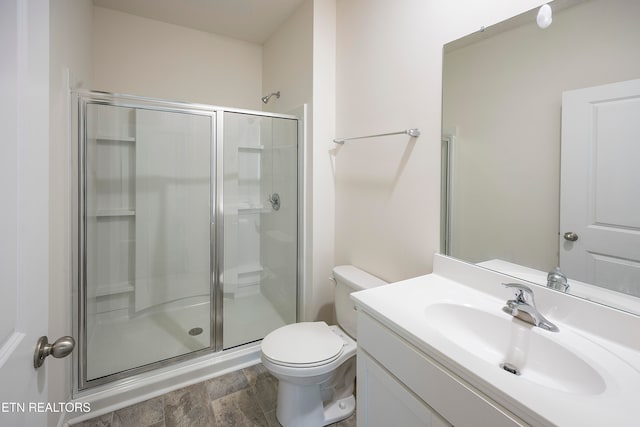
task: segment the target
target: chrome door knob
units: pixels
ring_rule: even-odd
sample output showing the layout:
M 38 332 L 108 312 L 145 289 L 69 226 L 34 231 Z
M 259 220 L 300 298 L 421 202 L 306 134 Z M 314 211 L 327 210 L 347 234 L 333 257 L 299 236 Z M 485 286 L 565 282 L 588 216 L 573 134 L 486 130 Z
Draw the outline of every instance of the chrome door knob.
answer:
M 56 358 L 61 358 L 65 357 L 71 353 L 75 346 L 75 340 L 70 336 L 65 336 L 58 339 L 52 344 L 49 344 L 46 336 L 39 337 L 33 357 L 34 368 L 37 369 L 42 366 L 46 357 L 50 355 Z
M 565 240 L 566 240 L 574 242 L 578 240 L 578 235 L 574 232 L 565 232 L 563 236 Z

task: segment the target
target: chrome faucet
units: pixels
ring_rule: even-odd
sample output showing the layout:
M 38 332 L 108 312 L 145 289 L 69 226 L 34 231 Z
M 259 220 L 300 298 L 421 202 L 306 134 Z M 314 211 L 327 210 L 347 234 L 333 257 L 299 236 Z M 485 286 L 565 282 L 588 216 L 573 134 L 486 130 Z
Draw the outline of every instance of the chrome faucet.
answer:
M 514 290 L 514 299 L 508 300 L 502 310 L 507 313 L 524 321 L 533 325 L 549 331 L 555 332 L 559 331 L 558 327 L 544 317 L 537 309 L 535 304 L 533 291 L 528 287 L 524 285 L 516 283 L 503 283 L 503 286 Z
M 553 270 L 548 273 L 547 280 L 547 287 L 558 290 L 563 292 L 567 292 L 570 287 L 568 283 L 567 276 L 561 271 L 559 267 L 555 267 Z

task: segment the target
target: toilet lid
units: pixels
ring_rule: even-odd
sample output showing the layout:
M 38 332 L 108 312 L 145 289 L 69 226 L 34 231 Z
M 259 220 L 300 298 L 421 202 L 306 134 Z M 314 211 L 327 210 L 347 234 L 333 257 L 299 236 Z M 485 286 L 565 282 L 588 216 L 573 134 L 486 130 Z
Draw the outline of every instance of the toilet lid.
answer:
M 261 346 L 263 355 L 275 362 L 290 365 L 304 365 L 317 364 L 324 361 L 328 363 L 336 358 L 341 354 L 344 343 L 342 339 L 334 333 L 325 322 L 303 322 L 284 326 L 268 334 L 263 340 Z

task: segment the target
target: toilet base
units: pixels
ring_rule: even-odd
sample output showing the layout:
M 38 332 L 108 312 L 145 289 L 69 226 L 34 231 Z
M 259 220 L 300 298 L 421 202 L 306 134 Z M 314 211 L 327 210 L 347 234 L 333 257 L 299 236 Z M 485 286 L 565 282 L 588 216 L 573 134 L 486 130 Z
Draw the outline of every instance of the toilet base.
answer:
M 303 387 L 280 381 L 278 389 L 278 396 L 276 414 L 277 419 L 283 427 L 319 427 L 331 424 L 347 418 L 353 414 L 355 410 L 356 402 L 355 398 L 352 394 L 344 398 L 328 402 L 325 407 L 322 402 L 320 387 Z
M 355 410 L 356 404 L 356 398 L 352 395 L 347 397 L 331 403 L 331 404 L 326 406 L 324 410 L 325 421 L 324 425 L 331 424 L 342 420 L 347 418 L 353 414 Z

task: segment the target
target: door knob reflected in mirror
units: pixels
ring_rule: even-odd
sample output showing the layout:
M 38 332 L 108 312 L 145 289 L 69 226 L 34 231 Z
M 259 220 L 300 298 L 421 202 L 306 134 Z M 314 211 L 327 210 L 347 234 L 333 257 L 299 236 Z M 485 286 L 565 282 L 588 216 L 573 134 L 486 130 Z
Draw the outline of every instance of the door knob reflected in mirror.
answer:
M 49 344 L 47 336 L 41 336 L 37 343 L 33 358 L 34 368 L 37 369 L 42 366 L 46 357 L 50 355 L 56 358 L 63 358 L 70 354 L 75 346 L 75 340 L 70 336 L 65 336 L 58 339 L 52 344 Z
M 574 232 L 565 232 L 563 236 L 565 240 L 566 240 L 574 242 L 578 240 L 578 235 Z

